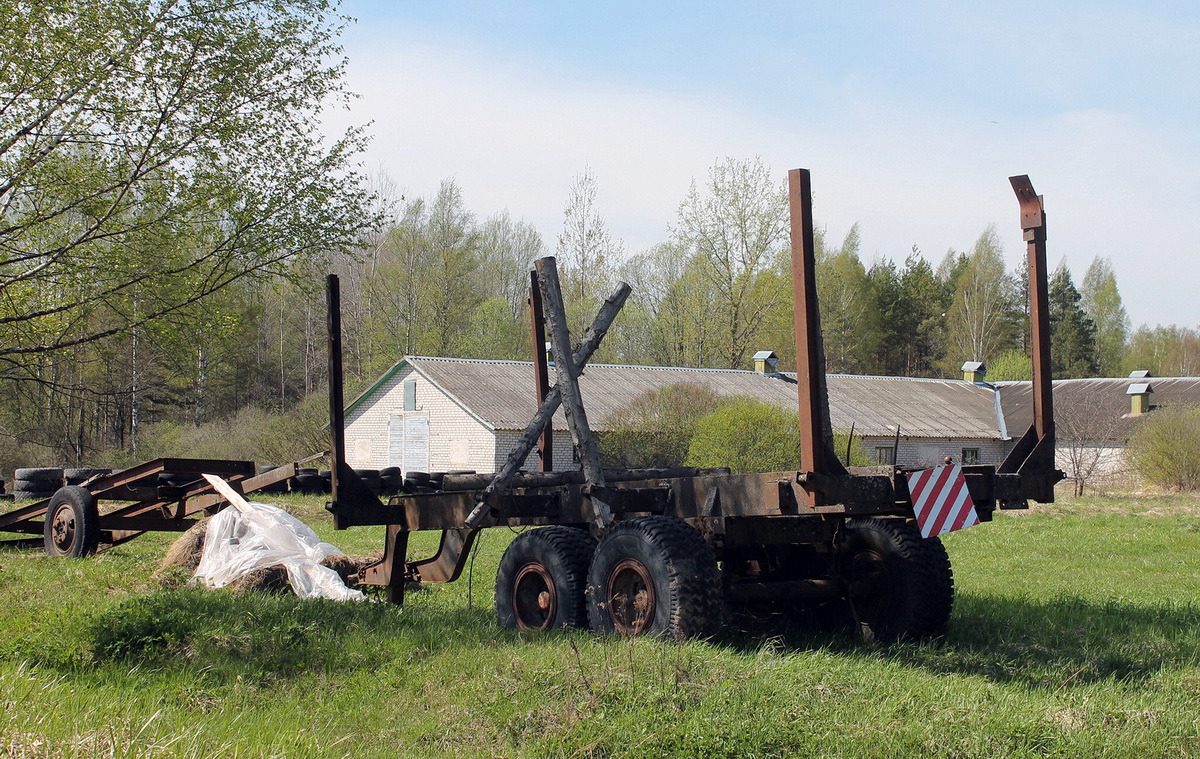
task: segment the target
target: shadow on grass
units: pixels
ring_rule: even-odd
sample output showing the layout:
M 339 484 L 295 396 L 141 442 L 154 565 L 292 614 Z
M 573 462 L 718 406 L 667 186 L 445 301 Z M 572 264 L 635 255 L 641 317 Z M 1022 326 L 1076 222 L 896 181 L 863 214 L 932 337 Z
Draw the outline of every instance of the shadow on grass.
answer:
M 1063 597 L 1047 601 L 959 594 L 946 634 L 934 640 L 885 646 L 856 640 L 846 633 L 818 632 L 798 621 L 778 621 L 747 636 L 727 635 L 722 641 L 735 648 L 759 647 L 767 640 L 791 649 L 822 649 L 841 654 L 872 656 L 936 672 L 981 676 L 997 682 L 1014 682 L 1055 689 L 1114 678 L 1125 681 L 1141 681 L 1168 667 L 1195 666 L 1200 660 L 1200 608 L 1193 604 L 1142 604 L 1118 599 L 1100 603 L 1073 597 Z
M 48 646 L 40 639 L 27 649 L 18 642 L 8 651 L 58 668 L 74 670 L 147 664 L 160 669 L 203 675 L 206 680 L 279 679 L 302 675 L 378 668 L 389 663 L 528 640 L 530 635 L 497 628 L 490 609 L 432 602 L 399 608 L 391 605 L 305 601 L 291 597 L 187 589 L 156 592 L 130 598 L 99 613 L 86 625 L 61 634 L 80 637 Z M 939 673 L 969 675 L 1053 690 L 1111 679 L 1137 682 L 1167 668 L 1194 666 L 1200 661 L 1200 607 L 1193 604 L 1144 604 L 1119 599 L 1100 603 L 1072 597 L 1043 600 L 982 596 L 960 593 L 946 635 L 936 640 L 882 646 L 779 619 L 750 631 L 726 630 L 716 643 L 732 651 L 751 652 L 768 645 L 786 650 L 822 650 L 841 655 L 880 659 Z
M 238 594 L 184 587 L 131 597 L 92 616 L 85 624 L 57 631 L 51 646 L 42 635 L 10 641 L 7 654 L 64 670 L 78 671 L 113 666 L 119 669 L 145 665 L 154 669 L 202 674 L 206 680 L 278 679 L 313 673 L 325 673 L 375 668 L 393 660 L 422 657 L 448 649 L 477 646 L 498 636 L 490 609 L 448 608 L 409 609 L 381 603 L 344 603 L 261 593 Z

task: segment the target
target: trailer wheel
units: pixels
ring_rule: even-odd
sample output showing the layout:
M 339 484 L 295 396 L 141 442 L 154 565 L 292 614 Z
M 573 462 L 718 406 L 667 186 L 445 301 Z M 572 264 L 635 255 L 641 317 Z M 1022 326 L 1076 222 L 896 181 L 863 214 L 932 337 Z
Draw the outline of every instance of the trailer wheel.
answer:
M 499 566 L 496 579 L 495 606 L 498 621 L 504 627 L 528 630 L 542 630 L 567 627 L 584 629 L 587 625 L 587 614 L 584 596 L 588 568 L 597 542 L 584 530 L 563 526 L 551 526 L 527 531 L 518 536 L 508 547 Z
M 45 516 L 44 531 L 44 549 L 46 554 L 53 557 L 84 557 L 95 552 L 99 543 L 99 515 L 96 500 L 88 490 L 77 486 L 65 486 L 56 491 L 51 499 Z
M 647 516 L 618 523 L 599 543 L 588 577 L 588 614 L 593 630 L 606 633 L 665 636 L 679 639 L 711 637 L 720 629 L 722 614 L 722 601 L 719 571 L 711 548 L 698 531 L 679 519 L 663 516 Z
M 939 633 L 948 621 L 954 597 L 953 576 L 949 559 L 944 547 L 937 537 L 923 538 L 915 525 L 898 519 L 853 519 L 847 525 L 848 538 L 841 556 L 839 570 L 843 584 L 849 621 L 856 633 L 866 639 L 884 642 L 925 637 Z

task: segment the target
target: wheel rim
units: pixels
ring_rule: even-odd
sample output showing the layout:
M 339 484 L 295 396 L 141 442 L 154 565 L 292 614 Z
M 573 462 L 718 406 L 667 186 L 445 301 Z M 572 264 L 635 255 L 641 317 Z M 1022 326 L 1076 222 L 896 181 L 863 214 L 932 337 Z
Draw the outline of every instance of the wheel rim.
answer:
M 513 584 L 512 599 L 512 606 L 517 627 L 526 630 L 544 630 L 550 628 L 557 613 L 557 595 L 551 575 L 544 565 L 537 563 L 530 563 L 521 568 Z
M 645 632 L 653 623 L 656 613 L 656 598 L 653 581 L 650 572 L 642 563 L 632 559 L 625 559 L 615 566 L 609 576 L 606 597 L 610 617 L 615 632 L 621 634 L 636 635 Z
M 875 549 L 862 549 L 854 553 L 850 558 L 846 577 L 847 583 L 847 596 L 856 626 L 863 635 L 872 637 L 876 626 L 887 619 L 888 605 L 891 600 L 891 581 L 885 556 Z
M 60 505 L 51 516 L 51 541 L 56 551 L 61 554 L 66 554 L 70 552 L 75 544 L 77 533 L 75 516 L 73 511 L 68 505 Z

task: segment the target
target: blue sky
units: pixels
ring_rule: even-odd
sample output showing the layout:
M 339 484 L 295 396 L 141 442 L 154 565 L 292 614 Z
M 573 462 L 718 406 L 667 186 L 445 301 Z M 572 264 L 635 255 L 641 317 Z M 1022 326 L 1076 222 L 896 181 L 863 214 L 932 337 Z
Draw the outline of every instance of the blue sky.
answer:
M 457 180 L 469 208 L 483 217 L 502 210 L 536 225 L 553 250 L 570 181 L 589 165 L 598 177 L 599 205 L 611 231 L 634 254 L 665 238 L 689 184 L 720 157 L 761 158 L 783 179 L 788 168 L 812 169 L 816 220 L 837 240 L 855 222 L 861 223 L 863 259 L 904 258 L 915 244 L 934 264 L 950 249 L 967 250 L 989 223 L 997 224 L 1011 269 L 1023 254 L 1016 203 L 1006 177 L 1026 173 L 1046 199 L 1051 264 L 1065 258 L 1078 282 L 1095 255 L 1110 257 L 1132 322 L 1200 325 L 1193 302 L 1200 278 L 1194 250 L 1200 237 L 1200 7 L 1193 3 L 1075 3 L 539 2 L 430 2 L 347 0 L 343 10 L 359 20 L 344 36 L 351 88 L 362 95 L 346 119 L 373 123 L 368 169 L 383 171 L 409 195 L 431 195 L 444 177 Z

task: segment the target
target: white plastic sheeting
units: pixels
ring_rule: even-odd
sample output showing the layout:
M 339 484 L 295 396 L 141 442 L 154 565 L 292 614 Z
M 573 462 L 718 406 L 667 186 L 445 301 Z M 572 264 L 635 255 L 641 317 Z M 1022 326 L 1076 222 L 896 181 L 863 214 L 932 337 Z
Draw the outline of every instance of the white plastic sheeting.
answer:
M 334 546 L 320 540 L 314 531 L 298 519 L 275 506 L 248 502 L 221 478 L 207 474 L 203 476 L 233 505 L 210 518 L 200 561 L 192 580 L 214 588 L 223 587 L 257 569 L 279 565 L 285 567 L 292 589 L 302 598 L 322 597 L 337 600 L 366 600 L 362 592 L 346 586 L 336 571 L 318 564 L 325 557 L 343 554 Z

